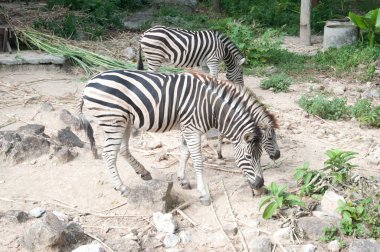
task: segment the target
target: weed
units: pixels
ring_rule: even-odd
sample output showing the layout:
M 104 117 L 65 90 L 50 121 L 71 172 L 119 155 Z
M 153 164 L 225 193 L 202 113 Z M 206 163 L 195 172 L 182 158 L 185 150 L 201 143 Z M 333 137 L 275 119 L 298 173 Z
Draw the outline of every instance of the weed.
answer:
M 301 108 L 302 108 L 309 113 L 320 117 L 324 119 L 335 120 L 343 119 L 349 117 L 350 113 L 350 109 L 347 105 L 346 99 L 342 98 L 329 98 L 320 94 L 315 95 L 317 96 L 311 97 L 306 96 L 308 95 L 303 95 L 298 102 Z
M 264 219 L 268 219 L 272 217 L 276 212 L 277 210 L 282 208 L 283 207 L 290 207 L 298 205 L 299 206 L 305 206 L 305 205 L 298 196 L 295 195 L 287 192 L 286 191 L 287 186 L 285 185 L 277 185 L 276 183 L 272 182 L 267 188 L 269 192 L 270 195 L 265 196 L 261 201 L 259 205 L 259 211 L 265 204 L 266 206 L 263 213 L 263 217 Z
M 323 229 L 324 235 L 321 239 L 324 242 L 328 242 L 339 239 L 338 238 L 339 232 L 338 228 L 334 227 L 326 227 Z
M 290 85 L 291 85 L 292 81 L 292 79 L 287 75 L 283 73 L 279 73 L 281 74 L 275 74 L 269 77 L 269 79 L 262 81 L 260 85 L 263 89 L 268 89 L 272 88 L 274 92 L 287 92 Z
M 380 127 L 380 106 L 374 107 L 372 105 L 371 101 L 368 99 L 360 99 L 362 100 L 357 100 L 355 104 L 352 108 L 352 116 L 356 118 L 360 123 L 364 125 L 368 125 L 376 127 Z

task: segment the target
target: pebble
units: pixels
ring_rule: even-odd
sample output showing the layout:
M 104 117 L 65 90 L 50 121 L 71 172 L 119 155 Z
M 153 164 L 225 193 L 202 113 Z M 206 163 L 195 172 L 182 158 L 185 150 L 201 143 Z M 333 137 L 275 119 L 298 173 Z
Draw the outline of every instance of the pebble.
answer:
M 340 248 L 340 244 L 339 244 L 338 240 L 334 240 L 330 242 L 329 242 L 327 246 L 328 250 L 332 252 L 339 252 Z
M 181 241 L 182 244 L 186 244 L 190 242 L 192 237 L 191 232 L 186 230 L 184 230 L 179 233 L 179 237 Z
M 223 229 L 228 236 L 235 236 L 237 234 L 238 230 L 236 225 L 231 223 L 229 223 L 225 225 L 224 224 Z
M 40 207 L 36 207 L 29 211 L 29 214 L 34 217 L 37 218 L 41 217 L 46 211 L 44 208 Z
M 166 235 L 163 242 L 165 246 L 165 247 L 170 248 L 175 246 L 180 242 L 180 238 L 177 235 L 170 233 Z
M 260 252 L 271 252 L 272 250 L 272 243 L 270 238 L 266 236 L 259 236 L 251 241 L 248 246 L 251 251 Z
M 74 250 L 71 251 L 73 252 L 106 252 L 106 250 L 99 244 L 86 244 L 88 245 L 83 245 L 79 247 Z
M 173 220 L 173 215 L 170 213 L 163 214 L 160 212 L 157 212 L 153 213 L 153 222 L 157 228 L 158 231 L 162 232 L 169 233 L 173 234 L 176 228 L 176 223 L 174 219 Z
M 306 252 L 315 252 L 316 250 L 316 246 L 312 244 L 307 244 L 303 246 L 303 251 Z
M 274 232 L 273 235 L 274 237 L 284 239 L 288 239 L 290 234 L 290 227 L 284 227 L 286 228 L 282 228 Z

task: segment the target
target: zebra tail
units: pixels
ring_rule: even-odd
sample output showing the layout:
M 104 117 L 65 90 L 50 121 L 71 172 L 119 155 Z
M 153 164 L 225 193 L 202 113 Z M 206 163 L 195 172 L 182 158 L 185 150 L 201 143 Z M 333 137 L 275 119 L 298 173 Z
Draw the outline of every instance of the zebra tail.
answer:
M 95 141 L 94 136 L 94 132 L 92 127 L 88 120 L 85 117 L 82 111 L 84 102 L 82 96 L 80 101 L 79 108 L 79 116 L 78 114 L 79 121 L 79 125 L 80 125 L 79 129 L 84 130 L 90 142 L 90 145 L 93 156 L 96 159 L 98 159 L 98 155 Z
M 139 49 L 139 55 L 137 67 L 137 70 L 144 70 L 144 67 L 142 59 L 141 46 L 140 44 Z

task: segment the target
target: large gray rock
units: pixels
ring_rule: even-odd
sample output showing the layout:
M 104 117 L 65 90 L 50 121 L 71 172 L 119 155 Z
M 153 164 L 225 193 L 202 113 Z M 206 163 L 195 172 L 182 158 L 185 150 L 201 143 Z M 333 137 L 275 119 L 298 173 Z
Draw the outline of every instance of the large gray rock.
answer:
M 64 109 L 60 112 L 59 118 L 60 116 L 61 121 L 65 123 L 65 124 L 69 126 L 73 126 L 75 129 L 79 129 L 80 124 L 79 119 L 71 114 L 68 110 Z
M 250 252 L 271 252 L 272 250 L 272 243 L 269 237 L 265 236 L 260 236 L 249 242 L 248 247 Z
M 63 145 L 67 145 L 69 147 L 78 147 L 82 148 L 84 145 L 84 144 L 77 135 L 72 132 L 69 126 L 67 128 L 59 130 L 58 133 L 58 139 Z
M 380 251 L 380 244 L 373 240 L 359 239 L 352 242 L 349 247 L 349 252 L 376 252 Z
M 327 246 L 328 250 L 331 252 L 339 252 L 340 250 L 340 245 L 338 240 L 334 240 L 330 242 L 329 242 Z
M 17 132 L 21 134 L 38 135 L 44 134 L 45 126 L 37 124 L 27 124 L 29 125 L 22 126 L 17 129 Z
M 170 233 L 166 235 L 163 242 L 165 246 L 165 247 L 170 248 L 175 246 L 180 242 L 180 238 L 177 235 Z
M 126 198 L 127 202 L 133 205 L 137 208 L 145 208 L 154 211 L 164 212 L 168 212 L 173 206 L 176 203 L 174 199 L 171 195 L 171 191 L 173 186 L 173 182 L 162 181 L 157 179 L 153 179 L 148 181 L 145 181 L 134 188 L 130 190 Z
M 298 225 L 304 232 L 306 236 L 310 239 L 315 240 L 319 240 L 324 234 L 324 228 L 328 228 L 333 226 L 337 226 L 339 223 L 339 219 L 334 217 L 326 217 L 323 219 L 318 218 L 313 216 L 309 217 L 304 217 L 299 219 L 298 221 Z
M 336 210 L 339 206 L 338 202 L 341 201 L 345 202 L 345 201 L 344 197 L 341 196 L 332 191 L 326 191 L 322 198 L 321 203 L 321 210 L 331 216 L 338 217 L 336 218 L 341 218 L 341 216 Z

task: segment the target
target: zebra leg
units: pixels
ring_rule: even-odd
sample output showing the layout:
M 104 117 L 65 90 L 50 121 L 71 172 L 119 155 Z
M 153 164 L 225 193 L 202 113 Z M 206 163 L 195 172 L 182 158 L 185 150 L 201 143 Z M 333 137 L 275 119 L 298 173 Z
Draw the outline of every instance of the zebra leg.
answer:
M 191 186 L 189 181 L 186 177 L 185 173 L 186 165 L 190 155 L 185 138 L 182 135 L 181 146 L 181 156 L 180 161 L 179 168 L 177 172 L 177 177 L 181 187 L 184 189 L 191 189 Z
M 123 196 L 127 194 L 129 190 L 122 182 L 117 169 L 116 164 L 117 155 L 120 149 L 120 146 L 123 138 L 124 132 L 125 131 L 121 132 L 109 132 L 105 133 L 105 143 L 103 153 L 103 159 L 105 160 L 107 169 L 109 170 L 114 188 L 115 190 L 120 191 Z
M 211 203 L 209 194 L 205 187 L 205 183 L 203 179 L 203 173 L 202 175 L 203 165 L 203 161 L 201 153 L 201 138 L 199 132 L 189 131 L 184 131 L 183 135 L 186 141 L 191 157 L 193 161 L 193 164 L 195 171 L 197 183 L 197 188 L 201 196 L 200 195 L 200 200 L 201 204 L 206 205 L 210 205 Z
M 213 78 L 217 78 L 218 76 L 218 61 L 212 60 L 211 60 L 207 62 L 207 65 L 209 69 L 210 73 Z
M 143 180 L 151 180 L 152 178 L 150 172 L 146 170 L 142 164 L 133 157 L 129 150 L 129 140 L 132 129 L 131 128 L 131 124 L 132 123 L 128 122 L 121 144 L 120 153 L 127 161 L 130 164 L 137 174 L 139 174 Z
M 222 142 L 224 137 L 219 131 L 218 138 L 218 142 L 217 151 L 218 159 L 223 159 L 222 152 Z

